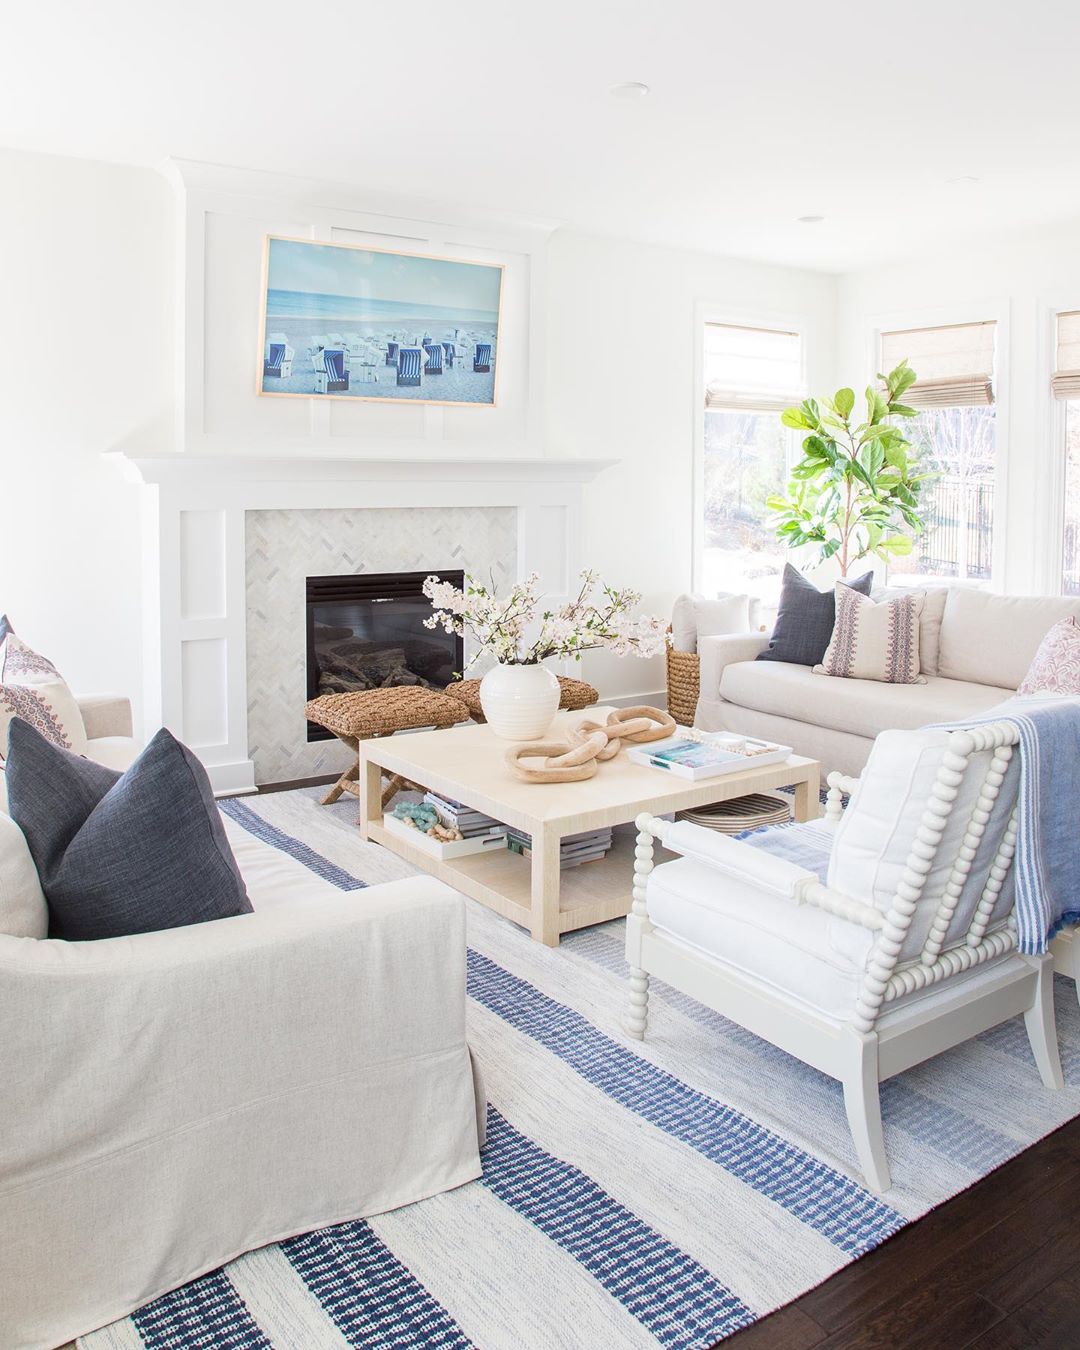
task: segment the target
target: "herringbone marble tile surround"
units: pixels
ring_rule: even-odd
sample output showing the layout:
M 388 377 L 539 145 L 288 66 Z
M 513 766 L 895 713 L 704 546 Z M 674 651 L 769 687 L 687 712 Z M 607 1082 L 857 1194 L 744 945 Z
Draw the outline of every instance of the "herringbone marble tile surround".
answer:
M 384 508 L 361 510 L 307 509 L 247 512 L 246 520 L 247 677 L 249 750 L 259 784 L 340 772 L 347 764 L 347 751 L 336 741 L 307 743 L 303 708 L 306 698 L 305 580 L 308 576 L 419 570 L 438 572 L 459 569 L 502 585 L 514 579 L 516 558 L 516 509 L 512 507 L 411 509 Z

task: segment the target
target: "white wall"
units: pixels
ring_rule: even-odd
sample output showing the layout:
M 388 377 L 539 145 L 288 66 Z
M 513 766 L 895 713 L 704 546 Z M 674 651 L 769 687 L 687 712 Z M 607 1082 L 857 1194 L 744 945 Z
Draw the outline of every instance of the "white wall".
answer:
M 836 277 L 562 230 L 553 235 L 548 246 L 548 447 L 551 454 L 620 459 L 588 488 L 583 557 L 611 583 L 641 590 L 646 610 L 668 616 L 674 596 L 691 585 L 694 451 L 696 430 L 703 415 L 703 395 L 696 372 L 700 305 L 745 321 L 795 316 L 805 334 L 810 388 L 832 387 Z M 583 662 L 583 671 L 606 695 L 653 694 L 664 686 L 662 662 L 641 663 L 593 655 Z
M 1006 452 L 1006 537 L 1004 574 L 994 584 L 1017 594 L 1058 589 L 1058 577 L 1052 572 L 1054 483 L 1060 474 L 1059 450 L 1054 441 L 1048 383 L 1051 364 L 1052 309 L 1080 307 L 1080 225 L 1074 224 L 972 238 L 965 248 L 895 266 L 850 274 L 839 278 L 837 317 L 838 372 L 857 388 L 871 373 L 871 331 L 898 316 L 902 324 L 923 316 L 930 322 L 950 322 L 984 312 L 987 318 L 1000 313 L 1007 318 L 1007 338 L 999 348 L 999 371 L 1002 376 L 999 435 Z
M 19 632 L 58 664 L 77 692 L 120 690 L 138 694 L 141 668 L 138 492 L 103 455 L 118 448 L 153 449 L 169 443 L 173 385 L 170 191 L 161 176 L 150 170 L 0 150 L 0 482 L 0 603 Z

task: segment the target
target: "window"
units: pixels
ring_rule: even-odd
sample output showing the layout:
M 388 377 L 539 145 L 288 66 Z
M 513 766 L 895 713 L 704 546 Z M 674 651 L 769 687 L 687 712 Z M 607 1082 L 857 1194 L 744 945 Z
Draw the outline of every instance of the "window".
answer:
M 787 552 L 774 535 L 764 500 L 772 493 L 784 490 L 793 440 L 780 421 L 780 412 L 803 399 L 802 344 L 799 333 L 707 322 L 704 337 L 705 396 L 702 525 L 703 554 L 700 583 L 707 592 L 747 592 L 760 596 L 768 607 L 778 604 L 780 579 Z
M 1055 372 L 1052 378 L 1053 396 L 1061 403 L 1064 444 L 1063 473 L 1062 592 L 1071 595 L 1080 594 L 1080 310 L 1058 314 Z
M 990 581 L 993 563 L 997 436 L 993 382 L 997 323 L 989 321 L 881 333 L 881 369 L 887 373 L 906 357 L 918 378 L 903 400 L 919 412 L 903 426 L 918 454 L 922 470 L 935 476 L 923 485 L 921 500 L 924 528 L 911 555 L 889 562 L 890 578 L 901 579 L 905 574 L 942 580 Z

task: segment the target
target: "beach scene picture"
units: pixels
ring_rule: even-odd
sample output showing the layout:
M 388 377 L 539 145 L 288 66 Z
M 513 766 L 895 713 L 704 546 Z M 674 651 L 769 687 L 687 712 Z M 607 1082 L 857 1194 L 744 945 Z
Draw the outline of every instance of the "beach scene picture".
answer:
M 413 401 L 494 406 L 495 402 L 502 267 L 353 246 L 267 236 L 259 389 L 265 395 Z

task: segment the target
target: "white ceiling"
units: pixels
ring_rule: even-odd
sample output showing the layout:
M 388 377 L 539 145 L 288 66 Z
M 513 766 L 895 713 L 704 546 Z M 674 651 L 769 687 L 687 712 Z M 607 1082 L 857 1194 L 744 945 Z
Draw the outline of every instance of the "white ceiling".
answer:
M 1080 99 L 1076 97 L 1080 6 L 1073 0 L 909 0 L 905 5 L 869 5 L 858 0 L 669 1 L 551 0 L 217 0 L 56 0 L 5 6 L 0 51 L 0 145 L 150 165 L 168 156 L 293 173 L 556 221 L 597 232 L 832 270 L 846 270 L 906 255 L 986 230 L 1080 216 Z M 648 98 L 622 102 L 606 93 L 609 84 L 633 79 L 652 86 Z M 827 216 L 818 226 L 794 223 L 806 213 Z

